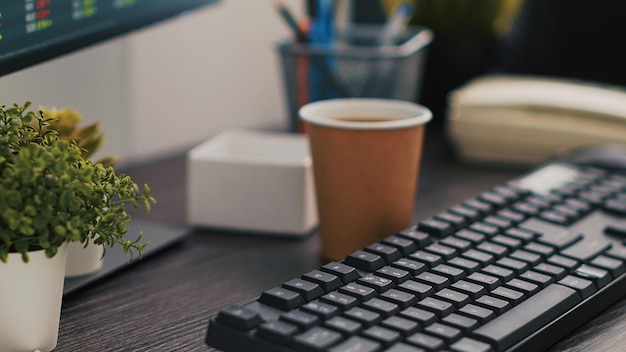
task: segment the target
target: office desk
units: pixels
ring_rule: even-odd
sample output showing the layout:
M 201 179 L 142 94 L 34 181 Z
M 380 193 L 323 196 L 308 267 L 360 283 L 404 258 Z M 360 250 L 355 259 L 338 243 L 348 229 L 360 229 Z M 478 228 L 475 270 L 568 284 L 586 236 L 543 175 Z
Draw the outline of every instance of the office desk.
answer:
M 157 254 L 69 295 L 64 298 L 57 351 L 209 351 L 204 342 L 209 317 L 228 305 L 249 301 L 265 290 L 322 265 L 318 252 L 317 234 L 304 239 L 254 237 L 246 235 L 195 230 L 183 241 Z M 499 183 L 518 175 L 521 170 L 502 170 L 471 167 L 456 164 L 443 142 L 442 130 L 436 126 L 427 131 L 414 219 L 416 221 L 435 214 Z M 185 161 L 183 156 L 177 156 L 123 170 L 139 183 L 149 183 L 158 202 L 150 216 L 138 212 L 135 217 L 176 224 L 185 224 Z M 626 300 L 622 300 L 553 348 L 554 351 L 623 351 L 626 331 Z

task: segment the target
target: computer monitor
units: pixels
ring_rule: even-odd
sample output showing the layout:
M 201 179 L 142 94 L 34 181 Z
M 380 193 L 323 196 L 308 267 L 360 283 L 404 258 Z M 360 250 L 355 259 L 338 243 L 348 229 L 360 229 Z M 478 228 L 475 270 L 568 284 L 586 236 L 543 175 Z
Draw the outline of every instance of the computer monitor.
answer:
M 84 47 L 127 33 L 131 31 L 174 16 L 180 13 L 217 2 L 217 0 L 10 0 L 0 2 L 0 75 L 4 75 L 51 59 Z

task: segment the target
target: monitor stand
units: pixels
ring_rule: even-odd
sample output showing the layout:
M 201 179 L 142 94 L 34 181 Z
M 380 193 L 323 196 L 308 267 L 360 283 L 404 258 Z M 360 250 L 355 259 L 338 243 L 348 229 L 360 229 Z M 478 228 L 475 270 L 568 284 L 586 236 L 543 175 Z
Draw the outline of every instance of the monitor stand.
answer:
M 182 240 L 189 232 L 187 228 L 181 226 L 177 226 L 138 219 L 134 219 L 127 223 L 129 238 L 134 238 L 143 230 L 143 236 L 142 240 L 149 242 L 149 245 L 144 248 L 143 253 L 144 258 L 160 251 Z M 66 278 L 64 284 L 64 295 L 68 294 L 74 291 L 108 275 L 139 260 L 136 255 L 132 262 L 129 262 L 129 254 L 123 252 L 121 245 L 106 249 L 106 255 L 103 260 L 103 267 L 95 273 L 77 277 Z

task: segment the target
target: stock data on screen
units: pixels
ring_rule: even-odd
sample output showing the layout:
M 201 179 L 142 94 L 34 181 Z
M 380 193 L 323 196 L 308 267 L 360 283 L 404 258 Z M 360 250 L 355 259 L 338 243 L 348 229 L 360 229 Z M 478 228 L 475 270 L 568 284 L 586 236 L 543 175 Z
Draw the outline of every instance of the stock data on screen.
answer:
M 195 8 L 215 2 L 217 0 L 0 0 L 0 75 L 5 74 L 35 64 L 100 41 L 114 37 Z

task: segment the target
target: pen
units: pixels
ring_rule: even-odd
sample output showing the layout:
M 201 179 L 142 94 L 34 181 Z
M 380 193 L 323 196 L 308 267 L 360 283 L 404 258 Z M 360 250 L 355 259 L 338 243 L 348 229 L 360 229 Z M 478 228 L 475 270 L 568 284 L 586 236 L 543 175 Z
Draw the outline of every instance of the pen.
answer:
M 274 4 L 279 13 L 294 33 L 295 35 L 296 41 L 301 42 L 308 42 L 309 38 L 307 34 L 302 30 L 289 10 L 282 1 L 276 1 Z
M 406 2 L 398 5 L 395 10 L 394 14 L 390 17 L 385 25 L 382 30 L 379 39 L 379 45 L 381 46 L 392 45 L 397 36 L 401 35 L 405 29 L 408 22 L 409 21 L 413 11 L 411 4 Z

